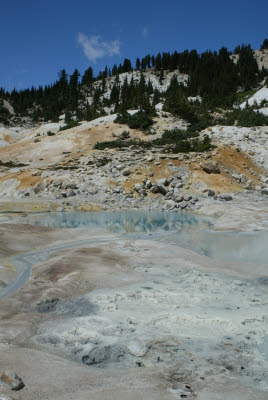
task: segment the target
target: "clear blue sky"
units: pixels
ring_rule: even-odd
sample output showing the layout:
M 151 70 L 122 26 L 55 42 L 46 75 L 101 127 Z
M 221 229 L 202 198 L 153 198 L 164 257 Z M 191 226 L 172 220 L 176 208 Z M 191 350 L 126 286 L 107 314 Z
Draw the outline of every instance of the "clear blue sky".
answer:
M 95 2 L 88 0 L 47 0 L 40 2 L 36 0 L 15 0 L 1 2 L 0 47 L 1 51 L 0 68 L 0 85 L 10 90 L 15 86 L 17 89 L 51 83 L 56 80 L 58 71 L 64 67 L 71 74 L 76 67 L 82 73 L 91 65 L 96 73 L 107 65 L 112 67 L 114 63 L 119 64 L 125 57 L 135 61 L 137 55 L 141 57 L 149 53 L 154 54 L 164 51 L 181 51 L 195 48 L 200 52 L 208 49 L 217 50 L 223 45 L 232 50 L 237 44 L 248 43 L 257 49 L 268 34 L 268 0 L 262 0 L 227 0 L 223 1 L 211 0 L 160 1 L 156 0 L 99 1 Z

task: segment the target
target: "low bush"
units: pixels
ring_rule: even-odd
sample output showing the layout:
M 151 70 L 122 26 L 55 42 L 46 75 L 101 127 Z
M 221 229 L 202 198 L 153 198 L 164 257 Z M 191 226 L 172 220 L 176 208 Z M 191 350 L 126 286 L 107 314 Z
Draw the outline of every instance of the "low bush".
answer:
M 136 129 L 144 131 L 148 130 L 154 123 L 152 116 L 152 114 L 147 113 L 144 111 L 140 111 L 132 115 L 126 112 L 119 114 L 115 120 L 116 123 L 124 124 L 128 125 L 131 129 Z
M 268 117 L 257 111 L 255 111 L 251 108 L 246 108 L 242 110 L 238 109 L 234 110 L 225 114 L 224 117 L 218 120 L 218 124 L 228 126 L 232 126 L 236 124 L 239 126 L 244 127 L 264 126 L 268 125 Z
M 129 148 L 130 146 L 139 147 L 150 148 L 151 144 L 150 142 L 139 141 L 133 140 L 128 140 L 126 141 L 118 139 L 117 140 L 101 142 L 97 142 L 94 146 L 94 149 L 101 150 L 107 149 L 122 148 Z
M 95 149 L 100 150 L 115 148 L 121 149 L 128 148 L 131 146 L 138 148 L 149 149 L 155 146 L 160 146 L 164 148 L 163 151 L 166 152 L 178 153 L 197 152 L 202 152 L 210 150 L 214 147 L 211 142 L 211 140 L 206 134 L 202 140 L 199 137 L 199 133 L 191 131 L 192 130 L 185 131 L 178 129 L 163 132 L 162 138 L 159 138 L 152 141 L 142 141 L 130 140 L 126 141 L 118 139 L 116 140 L 96 143 L 94 147 Z
M 70 120 L 67 124 L 59 128 L 59 132 L 62 131 L 73 128 L 74 127 L 80 126 L 81 124 L 77 121 Z
M 191 130 L 188 130 L 174 129 L 172 130 L 165 130 L 161 138 L 156 139 L 152 142 L 156 145 L 160 145 L 175 144 L 183 140 L 199 136 L 199 133 Z

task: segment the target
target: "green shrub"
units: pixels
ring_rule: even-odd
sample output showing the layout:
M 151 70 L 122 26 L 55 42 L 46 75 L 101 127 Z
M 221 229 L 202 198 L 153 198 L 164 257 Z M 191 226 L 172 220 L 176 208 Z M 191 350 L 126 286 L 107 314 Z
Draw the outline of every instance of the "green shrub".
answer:
M 111 149 L 116 148 L 129 148 L 130 146 L 141 147 L 150 148 L 150 142 L 139 141 L 133 140 L 124 141 L 124 140 L 117 139 L 117 140 L 101 142 L 98 142 L 94 145 L 94 149 L 101 150 L 103 150 L 107 148 Z
M 74 127 L 80 126 L 81 124 L 77 121 L 70 120 L 67 124 L 59 128 L 59 132 L 62 131 L 73 128 Z
M 157 139 L 148 142 L 142 141 L 131 140 L 125 141 L 119 139 L 115 140 L 98 143 L 95 144 L 94 149 L 101 150 L 108 148 L 116 148 L 121 149 L 128 148 L 131 146 L 138 148 L 149 149 L 155 146 L 160 146 L 164 147 L 163 151 L 166 152 L 178 153 L 197 152 L 203 152 L 209 150 L 214 147 L 211 142 L 211 140 L 206 134 L 202 141 L 199 137 L 199 133 L 190 130 L 184 131 L 177 129 L 173 130 L 164 132 L 162 138 Z
M 197 137 L 199 136 L 199 133 L 191 130 L 187 130 L 187 131 L 179 129 L 175 128 L 177 129 L 169 130 L 165 130 L 161 138 L 156 139 L 152 142 L 156 145 L 160 145 L 175 144 L 183 140 L 186 140 L 190 138 Z
M 47 134 L 49 136 L 54 136 L 56 134 L 50 131 L 48 131 Z
M 251 108 L 246 108 L 242 110 L 241 109 L 237 109 L 231 112 L 226 113 L 225 116 L 217 121 L 220 125 L 230 126 L 234 125 L 237 120 L 237 125 L 243 127 L 264 126 L 268 125 L 268 117 L 264 115 L 257 111 L 255 111 Z
M 120 135 L 120 139 L 124 140 L 129 138 L 130 137 L 130 133 L 127 131 L 123 131 Z
M 268 117 L 258 112 L 254 111 L 251 109 L 245 109 L 240 112 L 239 111 L 239 115 L 237 123 L 240 126 L 246 127 L 261 126 L 268 125 Z
M 144 111 L 140 111 L 132 115 L 126 112 L 119 114 L 115 120 L 116 123 L 124 124 L 128 125 L 131 129 L 136 129 L 144 131 L 148 130 L 154 123 L 153 118 L 152 120 L 152 115 L 147 113 Z

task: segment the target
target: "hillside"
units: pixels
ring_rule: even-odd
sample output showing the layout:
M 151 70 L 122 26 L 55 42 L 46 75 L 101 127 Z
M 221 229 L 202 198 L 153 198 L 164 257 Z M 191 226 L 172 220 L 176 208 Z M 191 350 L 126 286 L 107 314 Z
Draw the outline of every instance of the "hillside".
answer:
M 29 207 L 51 209 L 75 209 L 122 207 L 155 207 L 174 210 L 191 209 L 197 211 L 210 199 L 227 200 L 243 194 L 263 197 L 267 196 L 268 144 L 268 88 L 265 83 L 268 50 L 253 51 L 247 46 L 237 49 L 240 54 L 232 55 L 223 48 L 217 53 L 205 53 L 199 57 L 195 52 L 169 54 L 164 53 L 153 60 L 149 55 L 140 62 L 145 68 L 133 70 L 128 59 L 123 64 L 94 78 L 92 68 L 87 69 L 79 84 L 77 71 L 68 80 L 66 73 L 62 71 L 58 82 L 49 90 L 64 97 L 51 100 L 59 112 L 66 111 L 56 118 L 57 122 L 45 121 L 41 113 L 45 92 L 36 91 L 8 94 L 2 90 L 3 106 L 8 112 L 6 123 L 0 126 L 0 191 L 3 209 L 24 207 L 25 202 Z M 207 71 L 222 88 L 210 90 L 202 69 L 215 66 L 215 62 L 220 63 L 220 71 L 229 71 L 229 76 L 216 77 L 214 70 Z M 35 100 L 30 110 L 25 108 L 20 117 L 16 111 L 18 104 L 15 98 L 30 102 L 33 95 Z M 240 57 L 244 57 L 255 71 L 252 76 L 238 69 Z M 227 82 L 238 77 L 240 81 L 235 88 L 235 93 Z M 203 76 L 194 90 L 194 80 L 199 77 Z M 173 62 L 171 70 L 161 68 Z M 180 68 L 174 68 L 177 62 Z

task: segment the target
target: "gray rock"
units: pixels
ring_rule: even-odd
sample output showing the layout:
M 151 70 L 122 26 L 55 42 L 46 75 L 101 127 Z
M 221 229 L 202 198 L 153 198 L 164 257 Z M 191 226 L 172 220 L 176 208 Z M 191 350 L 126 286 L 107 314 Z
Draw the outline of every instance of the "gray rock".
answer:
M 140 183 L 141 184 L 135 184 L 134 189 L 137 193 L 138 192 L 145 189 L 144 184 Z
M 193 198 L 192 197 L 191 195 L 185 195 L 184 194 L 183 199 L 188 202 L 189 201 Z
M 154 185 L 153 185 L 151 189 L 151 192 L 155 194 L 159 193 L 159 189 L 158 186 Z
M 181 210 L 182 209 L 184 209 L 188 206 L 187 202 L 182 202 L 180 205 Z
M 183 197 L 182 196 L 179 196 L 175 197 L 174 201 L 177 203 L 181 203 L 183 201 Z
M 128 176 L 132 173 L 131 172 L 129 169 L 125 169 L 125 171 L 124 169 L 122 173 L 123 175 L 124 176 Z
M 21 378 L 15 373 L 11 371 L 5 371 L 2 375 L 0 379 L 0 384 L 2 384 L 6 386 L 10 389 L 16 391 L 18 391 L 24 388 L 25 386 L 25 385 Z
M 42 184 L 38 183 L 34 186 L 33 190 L 35 194 L 39 193 L 41 189 L 41 185 Z
M 150 180 L 147 180 L 145 184 L 145 185 L 147 189 L 151 189 L 152 188 L 152 184 Z
M 66 182 L 65 188 L 68 189 L 77 189 L 77 185 L 75 183 L 71 182 L 67 183 Z
M 268 189 L 262 189 L 261 192 L 261 194 L 266 195 L 268 195 Z
M 72 197 L 76 195 L 76 192 L 73 190 L 68 190 L 66 194 L 66 196 L 67 198 Z
M 55 180 L 52 182 L 53 186 L 57 187 L 61 187 L 62 185 L 62 181 L 60 180 Z
M 94 195 L 98 193 L 98 188 L 94 186 L 92 188 L 91 186 L 88 190 L 88 192 L 90 195 Z
M 169 183 L 167 179 L 166 178 L 162 178 L 158 180 L 157 181 L 157 185 L 159 186 L 164 186 L 162 185 L 167 186 L 168 186 Z
M 203 170 L 209 174 L 220 174 L 220 170 L 217 164 L 209 163 L 202 165 Z
M 233 199 L 231 195 L 223 194 L 222 193 L 219 197 L 221 200 L 230 201 Z
M 84 364 L 93 366 L 96 365 L 102 365 L 111 362 L 117 362 L 121 360 L 122 360 L 125 355 L 126 351 L 126 349 L 119 345 L 115 345 L 113 346 L 107 345 L 109 346 L 97 347 L 92 350 L 91 350 L 89 354 L 82 357 L 82 361 Z
M 139 191 L 139 194 L 143 196 L 147 196 L 147 193 L 145 189 L 143 189 Z
M 162 195 L 166 195 L 168 191 L 166 187 L 163 185 L 159 185 L 158 183 L 157 188 L 158 186 L 158 190 Z
M 209 190 L 208 193 L 208 197 L 212 197 L 215 196 L 215 192 L 213 190 Z

